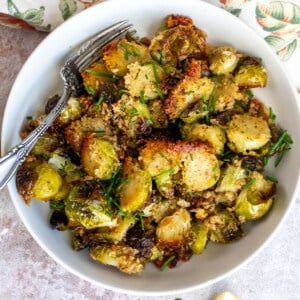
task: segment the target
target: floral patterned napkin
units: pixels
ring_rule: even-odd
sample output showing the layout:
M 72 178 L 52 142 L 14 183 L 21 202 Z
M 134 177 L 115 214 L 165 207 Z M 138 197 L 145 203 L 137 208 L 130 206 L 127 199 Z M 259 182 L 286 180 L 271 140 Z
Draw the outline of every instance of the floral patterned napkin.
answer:
M 300 0 L 203 0 L 207 2 L 223 8 L 242 20 L 255 30 L 260 35 L 261 35 L 270 46 L 278 55 L 284 63 L 296 87 L 300 92 Z M 96 3 L 102 2 L 104 0 L 4 0 L 0 0 L 0 24 L 3 24 L 14 27 L 22 27 L 33 28 L 45 31 L 51 31 L 65 20 L 82 10 Z

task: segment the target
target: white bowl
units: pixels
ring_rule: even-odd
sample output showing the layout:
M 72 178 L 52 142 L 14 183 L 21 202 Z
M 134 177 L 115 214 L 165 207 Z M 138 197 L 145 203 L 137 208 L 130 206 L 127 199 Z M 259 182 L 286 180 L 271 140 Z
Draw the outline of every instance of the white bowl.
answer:
M 159 295 L 184 292 L 209 284 L 224 277 L 247 261 L 262 248 L 278 228 L 291 208 L 299 186 L 300 161 L 298 155 L 300 151 L 299 139 L 300 115 L 295 92 L 280 61 L 266 43 L 237 18 L 223 10 L 198 0 L 125 0 L 112 0 L 95 6 L 71 18 L 47 37 L 35 50 L 21 70 L 10 93 L 4 116 L 2 134 L 2 154 L 20 141 L 19 133 L 27 116 L 37 113 L 42 109 L 47 98 L 55 93 L 62 93 L 62 83 L 59 76 L 59 69 L 68 53 L 78 44 L 101 29 L 119 20 L 127 19 L 134 25 L 140 37 L 145 36 L 151 37 L 168 14 L 180 14 L 190 16 L 198 27 L 207 32 L 209 42 L 215 44 L 230 44 L 251 55 L 261 57 L 268 71 L 269 77 L 267 88 L 255 90 L 255 95 L 271 106 L 277 115 L 279 124 L 289 132 L 294 139 L 293 147 L 279 167 L 270 171 L 279 181 L 277 197 L 273 208 L 268 216 L 245 227 L 245 237 L 238 241 L 227 245 L 222 245 L 210 243 L 202 255 L 193 257 L 191 261 L 180 264 L 174 269 L 169 269 L 162 272 L 150 264 L 141 276 L 130 276 L 123 274 L 112 268 L 106 267 L 90 259 L 86 251 L 76 252 L 71 249 L 69 234 L 51 230 L 49 224 L 49 205 L 33 201 L 30 207 L 26 206 L 16 190 L 15 179 L 9 183 L 9 192 L 19 215 L 30 233 L 43 249 L 58 262 L 71 272 L 89 281 L 114 290 L 131 293 L 149 295 Z

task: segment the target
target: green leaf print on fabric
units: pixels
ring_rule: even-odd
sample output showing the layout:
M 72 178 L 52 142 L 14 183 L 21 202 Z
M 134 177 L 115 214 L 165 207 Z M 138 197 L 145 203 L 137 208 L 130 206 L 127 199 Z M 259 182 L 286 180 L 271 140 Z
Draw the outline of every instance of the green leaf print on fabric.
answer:
M 247 3 L 252 0 L 219 0 L 220 3 L 224 6 L 223 8 L 232 14 L 238 17 L 240 16 L 242 9 L 243 5 L 247 4 Z
M 291 1 L 266 1 L 258 0 L 256 8 L 256 20 L 263 30 L 271 34 L 264 38 L 268 44 L 274 49 L 281 59 L 285 61 L 289 60 L 300 43 L 300 6 Z
M 75 13 L 76 13 L 77 9 L 77 4 L 75 0 L 60 0 L 59 4 L 59 8 L 61 12 L 61 14 L 64 20 L 68 19 L 70 17 Z
M 276 36 L 268 35 L 270 36 L 265 37 L 265 41 L 272 47 L 281 58 L 283 61 L 287 61 L 289 59 L 296 49 L 298 43 L 296 39 L 295 39 L 291 42 L 286 42 L 283 38 Z
M 10 14 L 27 22 L 33 25 L 41 25 L 43 22 L 45 7 L 42 6 L 38 9 L 34 9 L 34 8 L 26 10 L 25 12 L 20 12 L 16 5 L 15 4 L 12 0 L 7 0 L 7 7 Z

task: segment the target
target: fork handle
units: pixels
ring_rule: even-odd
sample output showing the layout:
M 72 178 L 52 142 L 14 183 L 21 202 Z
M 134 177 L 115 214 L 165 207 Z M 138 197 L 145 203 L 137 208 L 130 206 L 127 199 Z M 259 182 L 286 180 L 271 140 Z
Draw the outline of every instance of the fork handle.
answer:
M 0 158 L 0 191 L 6 185 L 15 174 L 18 168 L 24 161 L 26 157 L 32 149 L 38 140 L 52 124 L 64 107 L 70 96 L 70 93 L 65 90 L 62 96 L 56 105 L 48 115 L 44 119 L 38 127 L 34 130 L 19 144 L 14 147 L 4 156 Z

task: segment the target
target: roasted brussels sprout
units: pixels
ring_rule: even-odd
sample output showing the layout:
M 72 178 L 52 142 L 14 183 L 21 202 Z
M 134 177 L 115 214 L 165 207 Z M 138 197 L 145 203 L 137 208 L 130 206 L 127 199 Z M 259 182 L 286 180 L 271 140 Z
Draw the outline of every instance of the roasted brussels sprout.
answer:
M 213 125 L 200 124 L 196 123 L 191 123 L 193 124 L 186 124 L 182 126 L 181 131 L 182 129 L 182 134 L 184 139 L 190 141 L 197 141 L 209 142 L 212 146 L 215 151 L 216 154 L 220 154 L 222 153 L 224 149 L 224 145 L 226 141 L 226 137 L 224 131 L 219 126 Z
M 40 156 L 44 158 L 47 158 L 50 154 L 53 151 L 58 147 L 59 143 L 59 142 L 56 136 L 52 135 L 51 135 L 47 132 L 45 132 L 37 142 L 31 151 L 31 154 L 36 156 Z
M 183 112 L 180 116 L 180 119 L 185 123 L 189 124 L 201 119 L 202 119 L 209 114 L 209 110 L 207 108 L 206 99 L 202 99 L 191 106 L 185 110 Z
M 159 243 L 162 247 L 167 246 L 172 247 L 176 247 L 182 245 L 188 236 L 191 226 L 191 218 L 189 212 L 185 209 L 181 208 L 171 215 L 164 218 L 160 221 L 156 229 L 156 235 Z
M 174 184 L 172 180 L 172 176 L 174 171 L 174 169 L 170 169 L 163 172 L 157 176 L 156 175 L 155 180 L 156 186 L 161 195 L 165 198 L 169 199 L 174 197 L 175 190 L 174 188 Z
M 237 85 L 241 88 L 248 88 L 265 87 L 267 83 L 267 73 L 264 67 L 260 65 L 244 65 L 240 66 L 234 77 L 234 80 Z
M 99 192 L 95 192 L 94 187 L 92 187 L 87 183 L 82 183 L 78 185 L 73 187 L 65 201 L 65 212 L 69 220 L 70 221 L 79 223 L 87 229 L 91 229 L 101 227 L 107 227 L 114 228 L 117 224 L 117 219 L 114 215 L 112 209 L 103 196 Z
M 219 46 L 221 47 L 216 47 L 212 49 L 210 49 L 209 54 L 209 60 L 210 64 L 209 67 L 212 72 L 217 75 L 227 74 L 232 72 L 236 67 L 239 61 L 240 55 L 235 48 L 228 46 Z
M 205 224 L 200 222 L 195 222 L 194 224 L 193 222 L 191 229 L 192 237 L 192 241 L 191 248 L 193 252 L 193 254 L 200 254 L 204 249 L 207 243 L 208 239 L 208 232 L 207 228 Z
M 164 113 L 163 108 L 163 102 L 160 100 L 158 99 L 148 102 L 148 106 L 152 122 L 152 127 L 161 129 L 162 128 L 167 128 L 169 123 L 168 120 L 167 115 Z
M 115 243 L 122 241 L 125 237 L 128 231 L 136 222 L 136 220 L 134 216 L 128 214 L 123 217 L 119 216 L 118 217 L 116 226 L 112 228 L 109 228 L 109 230 L 105 230 L 103 231 L 98 234 L 96 234 L 98 239 L 109 241 Z
M 151 41 L 150 47 L 149 47 L 152 57 L 163 65 L 167 64 L 171 64 L 175 66 L 178 62 L 183 60 L 189 57 L 198 57 L 204 54 L 205 50 L 205 36 L 202 31 L 199 30 L 194 27 L 192 21 L 191 24 L 186 23 L 185 25 L 179 24 L 171 28 L 160 31 Z
M 150 174 L 146 171 L 140 170 L 131 174 L 125 179 L 123 184 L 120 190 L 120 204 L 121 208 L 125 211 L 134 212 L 142 208 L 146 203 L 149 198 L 152 188 L 152 182 Z
M 52 166 L 47 163 L 43 162 L 36 167 L 35 170 L 38 176 L 32 188 L 33 193 L 33 197 L 39 200 L 47 201 L 56 195 L 59 191 L 61 187 L 62 183 L 62 179 L 59 173 Z
M 115 41 L 107 45 L 103 50 L 103 60 L 106 67 L 110 72 L 118 76 L 124 76 L 127 72 L 127 66 L 135 62 L 139 62 L 143 65 L 143 62 L 147 62 L 151 61 L 150 53 L 148 48 L 144 45 L 136 43 L 133 39 L 131 42 L 124 38 L 120 40 Z
M 117 154 L 113 146 L 110 142 L 98 137 L 92 136 L 87 136 L 84 140 L 81 152 L 81 156 L 82 162 L 84 169 L 89 175 L 99 179 L 104 180 L 110 179 L 112 175 L 116 170 L 120 164 Z
M 242 237 L 242 232 L 241 225 L 235 214 L 226 210 L 221 211 L 216 213 L 207 218 L 204 222 L 208 229 L 208 234 L 209 240 L 216 242 L 223 243 L 227 243 L 233 241 Z
M 219 162 L 215 155 L 211 153 L 207 147 L 203 144 L 200 143 L 198 148 L 191 149 L 185 153 L 183 161 L 182 174 L 182 181 L 187 191 L 192 192 L 200 192 L 210 188 L 215 185 L 219 178 L 220 174 Z
M 251 150 L 257 150 L 266 144 L 267 144 L 271 137 L 271 134 L 269 126 L 267 122 L 261 118 L 252 116 L 248 114 L 234 115 L 232 119 L 228 124 L 227 135 L 229 141 L 228 145 L 232 151 L 237 152 L 246 153 Z
M 255 171 L 251 174 L 250 179 L 241 192 L 238 197 L 236 202 L 235 209 L 236 214 L 243 220 L 255 220 L 260 218 L 266 214 L 270 209 L 272 205 L 273 201 L 272 197 L 275 195 L 276 185 L 271 181 L 266 179 L 258 172 Z
M 66 105 L 58 117 L 56 121 L 59 124 L 65 126 L 69 124 L 73 121 L 79 119 L 83 111 L 82 102 L 80 102 L 80 99 L 72 97 L 68 100 L 68 101 Z
M 117 268 L 121 271 L 130 274 L 134 274 L 141 273 L 144 267 L 144 265 L 141 261 L 138 256 L 138 251 L 130 247 L 121 245 L 112 245 L 104 244 L 95 246 L 90 249 L 90 254 L 93 259 L 98 261 L 106 265 L 113 266 Z
M 247 175 L 247 171 L 243 168 L 241 167 L 239 162 L 234 163 L 236 164 L 228 164 L 222 172 L 221 174 L 221 178 L 216 189 L 217 192 L 230 192 L 237 193 L 243 186 L 246 182 Z

